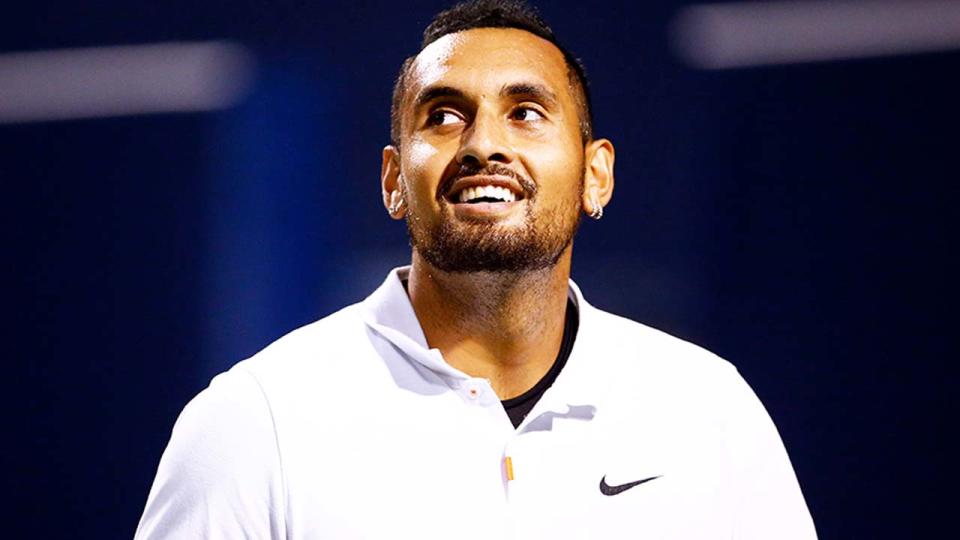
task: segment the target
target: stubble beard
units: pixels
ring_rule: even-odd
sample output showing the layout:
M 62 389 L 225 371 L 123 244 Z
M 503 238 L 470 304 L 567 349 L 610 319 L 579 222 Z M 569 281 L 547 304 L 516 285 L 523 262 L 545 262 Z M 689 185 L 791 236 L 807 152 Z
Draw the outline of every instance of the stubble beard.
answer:
M 579 198 L 575 201 L 567 201 L 552 215 L 534 210 L 536 200 L 527 201 L 522 226 L 507 227 L 495 222 L 456 222 L 445 207 L 451 203 L 440 200 L 441 210 L 439 222 L 433 226 L 426 226 L 409 213 L 406 220 L 411 245 L 423 259 L 439 270 L 451 273 L 485 272 L 498 273 L 529 273 L 552 268 L 572 242 L 580 222 Z M 580 193 L 584 189 L 581 175 Z

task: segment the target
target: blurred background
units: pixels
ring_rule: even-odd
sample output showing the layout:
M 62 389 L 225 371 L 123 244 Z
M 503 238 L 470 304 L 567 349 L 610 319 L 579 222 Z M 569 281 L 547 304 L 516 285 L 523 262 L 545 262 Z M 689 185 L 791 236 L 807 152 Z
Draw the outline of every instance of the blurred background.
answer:
M 178 411 L 217 374 L 294 328 L 366 297 L 391 268 L 410 259 L 404 226 L 387 218 L 379 197 L 380 149 L 388 142 L 391 83 L 403 58 L 416 51 L 423 26 L 448 2 L 281 1 L 107 2 L 41 2 L 8 7 L 0 21 L 0 185 L 5 193 L 3 221 L 5 420 L 12 425 L 3 453 L 8 537 L 131 538 Z M 576 242 L 574 276 L 592 303 L 708 347 L 735 364 L 763 400 L 781 431 L 822 539 L 940 537 L 954 504 L 946 448 L 956 425 L 955 305 L 960 64 L 960 1 L 800 1 L 698 5 L 688 2 L 541 2 L 541 11 L 563 42 L 583 59 L 592 80 L 596 132 L 613 140 L 617 149 L 615 196 L 602 221 L 585 223 Z

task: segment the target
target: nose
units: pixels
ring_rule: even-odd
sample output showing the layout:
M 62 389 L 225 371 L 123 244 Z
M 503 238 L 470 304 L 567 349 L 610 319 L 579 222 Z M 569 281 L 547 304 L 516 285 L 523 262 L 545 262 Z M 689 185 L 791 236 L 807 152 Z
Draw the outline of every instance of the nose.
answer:
M 510 163 L 514 158 L 514 154 L 509 143 L 504 125 L 498 121 L 497 114 L 478 112 L 473 122 L 462 134 L 460 148 L 457 154 L 457 160 L 462 166 L 473 167 L 485 167 L 489 162 Z

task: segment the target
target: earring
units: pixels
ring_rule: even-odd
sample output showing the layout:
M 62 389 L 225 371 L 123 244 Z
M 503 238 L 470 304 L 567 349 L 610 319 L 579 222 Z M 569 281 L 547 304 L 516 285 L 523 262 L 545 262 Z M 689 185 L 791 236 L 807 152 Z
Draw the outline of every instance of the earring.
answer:
M 390 206 L 389 209 L 390 214 L 393 215 L 397 214 L 401 210 L 405 203 L 403 197 L 397 197 Z
M 592 209 L 589 215 L 592 219 L 598 220 L 602 218 L 603 214 L 603 206 L 599 202 L 596 197 L 591 197 L 591 205 Z

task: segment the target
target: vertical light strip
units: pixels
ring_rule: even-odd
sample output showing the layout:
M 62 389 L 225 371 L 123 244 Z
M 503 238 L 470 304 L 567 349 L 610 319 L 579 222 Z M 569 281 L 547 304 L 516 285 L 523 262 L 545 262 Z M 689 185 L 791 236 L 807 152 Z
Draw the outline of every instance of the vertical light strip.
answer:
M 672 36 L 677 52 L 693 66 L 708 69 L 722 69 L 764 65 L 799 63 L 951 50 L 960 49 L 960 0 L 844 0 L 834 1 L 812 0 L 806 1 L 745 2 L 696 5 L 684 8 L 674 20 Z
M 167 43 L 130 46 L 116 46 L 0 54 L 0 123 L 12 123 L 170 112 L 204 111 L 228 107 L 243 96 L 251 81 L 253 69 L 252 55 L 239 43 L 219 42 Z

